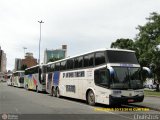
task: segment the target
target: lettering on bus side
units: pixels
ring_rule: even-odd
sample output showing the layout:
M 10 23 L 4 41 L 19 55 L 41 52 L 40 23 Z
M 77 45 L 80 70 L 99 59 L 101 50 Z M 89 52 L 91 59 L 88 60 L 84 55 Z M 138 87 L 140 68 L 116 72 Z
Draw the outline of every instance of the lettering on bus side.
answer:
M 63 78 L 68 78 L 81 77 L 85 77 L 85 71 L 80 71 L 76 72 L 69 72 L 63 73 Z
M 75 85 L 66 85 L 66 92 L 75 92 L 73 93 L 77 92 L 75 90 Z

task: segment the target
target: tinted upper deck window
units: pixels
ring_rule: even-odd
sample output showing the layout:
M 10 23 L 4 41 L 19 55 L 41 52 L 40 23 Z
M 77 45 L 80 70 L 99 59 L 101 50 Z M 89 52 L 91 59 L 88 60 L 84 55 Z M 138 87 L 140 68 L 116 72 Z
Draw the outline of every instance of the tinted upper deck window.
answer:
M 136 56 L 134 52 L 120 51 L 108 51 L 106 52 L 107 54 L 108 62 L 111 63 L 125 63 L 134 64 L 138 64 L 138 62 Z
M 104 52 L 99 52 L 95 53 L 95 65 L 98 65 L 106 63 L 105 62 L 105 56 Z

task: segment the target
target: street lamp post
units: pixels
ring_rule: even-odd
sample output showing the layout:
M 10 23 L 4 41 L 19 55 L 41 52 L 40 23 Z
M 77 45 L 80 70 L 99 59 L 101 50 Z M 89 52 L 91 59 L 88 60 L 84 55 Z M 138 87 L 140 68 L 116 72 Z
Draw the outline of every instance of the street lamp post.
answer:
M 39 45 L 39 61 L 38 62 L 40 66 L 40 49 L 41 37 L 41 23 L 45 23 L 42 21 L 43 20 L 39 21 L 38 21 L 40 24 L 40 32 Z

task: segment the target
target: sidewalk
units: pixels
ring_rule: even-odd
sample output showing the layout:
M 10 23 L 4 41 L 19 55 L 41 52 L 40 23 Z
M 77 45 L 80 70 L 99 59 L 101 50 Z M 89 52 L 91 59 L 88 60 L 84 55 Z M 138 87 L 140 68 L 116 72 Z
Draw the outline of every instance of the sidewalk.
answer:
M 160 97 L 156 96 L 145 96 L 144 101 L 140 103 L 134 103 L 134 105 L 136 105 L 146 107 L 151 109 L 152 110 L 160 111 Z

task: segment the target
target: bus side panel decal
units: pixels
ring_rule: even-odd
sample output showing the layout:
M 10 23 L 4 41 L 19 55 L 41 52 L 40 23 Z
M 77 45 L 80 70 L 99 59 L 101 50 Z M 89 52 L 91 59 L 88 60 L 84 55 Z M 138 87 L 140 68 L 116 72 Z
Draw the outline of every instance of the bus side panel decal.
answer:
M 55 73 L 54 71 L 53 78 L 53 85 L 58 86 L 59 82 L 59 80 L 60 72 L 56 71 Z
M 37 85 L 37 81 L 33 75 L 33 82 L 35 86 Z

